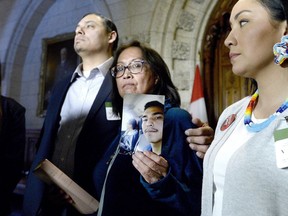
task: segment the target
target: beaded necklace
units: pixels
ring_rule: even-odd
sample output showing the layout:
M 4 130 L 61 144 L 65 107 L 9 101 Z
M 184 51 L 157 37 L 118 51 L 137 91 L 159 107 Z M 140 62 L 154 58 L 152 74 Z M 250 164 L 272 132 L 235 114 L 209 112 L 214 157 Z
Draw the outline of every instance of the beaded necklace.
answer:
M 259 95 L 258 90 L 252 95 L 252 96 L 250 101 L 246 109 L 244 117 L 244 123 L 246 127 L 249 132 L 258 132 L 265 128 L 280 114 L 288 108 L 288 98 L 286 99 L 282 105 L 280 106 L 276 112 L 269 116 L 269 118 L 262 122 L 258 124 L 256 124 L 251 120 L 252 112 L 252 111 L 254 108 Z

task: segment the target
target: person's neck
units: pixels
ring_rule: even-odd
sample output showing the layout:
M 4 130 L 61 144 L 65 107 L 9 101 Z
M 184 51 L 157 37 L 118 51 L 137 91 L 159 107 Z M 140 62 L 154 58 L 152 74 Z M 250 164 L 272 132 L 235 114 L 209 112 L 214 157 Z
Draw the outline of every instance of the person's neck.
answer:
M 161 153 L 162 147 L 162 142 L 157 142 L 159 143 L 151 143 L 152 149 L 152 151 L 158 155 L 162 154 Z
M 256 118 L 266 118 L 268 117 L 276 111 L 283 103 L 288 97 L 288 68 L 276 68 L 278 69 L 274 71 L 270 71 L 269 75 L 263 78 L 257 80 L 258 90 L 259 95 L 256 107 L 254 108 L 253 112 Z
M 108 54 L 104 55 L 101 55 L 97 54 L 99 55 L 87 56 L 82 57 L 83 69 L 85 71 L 90 71 L 95 68 L 102 64 L 110 58 L 112 57 L 112 56 Z

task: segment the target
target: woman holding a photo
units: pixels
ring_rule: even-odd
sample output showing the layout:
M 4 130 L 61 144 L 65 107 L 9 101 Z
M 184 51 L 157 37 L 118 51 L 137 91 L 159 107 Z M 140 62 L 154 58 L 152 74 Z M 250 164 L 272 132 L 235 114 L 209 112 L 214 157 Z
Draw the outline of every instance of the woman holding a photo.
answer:
M 131 157 L 131 154 L 120 154 L 117 147 L 119 142 L 119 136 L 110 147 L 106 154 L 105 160 L 95 168 L 94 175 L 94 182 L 97 194 L 101 194 L 100 207 L 98 215 L 106 216 L 136 216 L 154 216 L 152 215 L 179 216 L 196 216 L 200 215 L 202 179 L 202 161 L 197 156 L 195 151 L 191 151 L 186 141 L 185 130 L 197 127 L 192 124 L 190 113 L 180 108 L 180 97 L 171 79 L 169 69 L 159 54 L 154 50 L 141 44 L 139 41 L 134 41 L 129 44 L 120 47 L 116 52 L 111 72 L 113 78 L 113 93 L 112 104 L 114 113 L 118 115 L 122 115 L 123 101 L 124 95 L 128 93 L 139 94 L 146 94 L 165 95 L 163 136 L 161 153 L 159 155 L 150 151 L 136 151 Z M 102 179 L 104 175 L 107 171 L 106 179 Z

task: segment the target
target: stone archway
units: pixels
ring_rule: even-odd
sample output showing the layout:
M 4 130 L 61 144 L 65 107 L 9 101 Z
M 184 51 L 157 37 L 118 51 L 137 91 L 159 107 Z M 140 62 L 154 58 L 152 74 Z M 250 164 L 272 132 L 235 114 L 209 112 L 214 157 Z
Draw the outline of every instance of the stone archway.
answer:
M 20 16 L 21 18 L 15 26 L 14 32 L 9 42 L 8 50 L 4 59 L 3 60 L 5 64 L 3 77 L 5 81 L 3 87 L 6 94 L 11 95 L 20 95 L 21 89 L 22 80 L 25 58 L 28 53 L 28 49 L 34 34 L 45 13 L 56 1 L 50 0 L 34 0 L 27 4 L 26 8 Z
M 190 101 L 193 84 L 195 67 L 196 64 L 200 63 L 200 55 L 204 34 L 205 27 L 207 23 L 211 12 L 218 0 L 171 0 L 167 2 L 158 1 L 150 31 L 150 44 L 158 50 L 160 50 L 160 54 L 161 54 L 171 70 L 173 81 L 178 88 L 182 99 L 182 107 L 188 108 Z

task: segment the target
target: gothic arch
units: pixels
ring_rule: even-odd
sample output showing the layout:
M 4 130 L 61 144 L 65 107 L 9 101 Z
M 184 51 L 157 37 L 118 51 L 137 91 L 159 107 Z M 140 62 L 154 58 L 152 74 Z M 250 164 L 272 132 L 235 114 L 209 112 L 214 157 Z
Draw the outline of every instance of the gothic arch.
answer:
M 168 1 L 158 1 L 157 6 L 154 11 L 154 15 L 150 31 L 150 35 L 151 39 L 150 44 L 158 50 L 159 50 L 171 70 L 173 81 L 179 89 L 182 99 L 182 106 L 187 109 L 190 99 L 194 76 L 195 65 L 200 63 L 201 59 L 199 53 L 201 53 L 202 43 L 205 42 L 205 29 L 211 13 L 218 0 L 182 0 L 176 1 L 170 0 Z
M 22 19 L 18 19 L 18 23 L 16 23 L 13 35 L 8 42 L 8 46 L 6 55 L 4 58 L 5 65 L 4 66 L 4 73 L 2 79 L 5 80 L 3 88 L 8 94 L 20 95 L 23 67 L 24 69 L 25 58 L 34 33 L 46 12 L 56 2 L 52 0 L 33 0 L 27 4 L 26 8 L 20 16 Z M 11 91 L 13 87 L 13 93 Z M 10 89 L 7 88 L 10 87 Z

